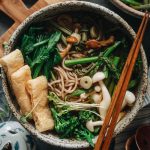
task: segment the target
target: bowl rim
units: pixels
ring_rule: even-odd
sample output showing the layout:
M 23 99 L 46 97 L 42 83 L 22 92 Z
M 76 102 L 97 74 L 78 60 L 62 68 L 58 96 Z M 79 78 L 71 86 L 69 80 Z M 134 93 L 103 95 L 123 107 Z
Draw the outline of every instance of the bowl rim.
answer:
M 133 16 L 137 18 L 142 18 L 144 15 L 144 13 L 133 8 L 127 5 L 121 1 L 119 0 L 111 0 L 109 1 L 121 10 L 128 14 Z
M 82 7 L 86 7 L 86 9 L 91 8 L 96 11 L 102 12 L 110 16 L 111 16 L 127 29 L 132 37 L 135 38 L 135 33 L 131 27 L 127 23 L 127 22 L 114 12 L 103 6 L 89 2 L 81 1 L 68 1 L 66 2 L 62 2 L 55 4 L 49 5 L 35 12 L 24 20 L 15 31 L 12 35 L 9 41 L 9 48 L 5 51 L 5 55 L 9 53 L 13 47 L 13 45 L 15 42 L 15 40 L 18 36 L 20 31 L 24 29 L 30 22 L 41 15 L 51 10 L 52 11 L 59 8 L 69 6 L 73 7 L 74 6 L 78 7 L 78 6 Z M 142 46 L 141 47 L 141 52 L 144 70 L 143 75 L 141 80 L 142 84 L 140 87 L 140 93 L 138 98 L 136 102 L 136 109 L 134 106 L 134 111 L 131 111 L 132 115 L 129 113 L 127 117 L 122 120 L 124 120 L 125 124 L 121 124 L 124 122 L 120 121 L 117 125 L 114 134 L 114 136 L 118 134 L 132 121 L 139 110 L 142 106 L 144 94 L 146 90 L 147 82 L 147 77 L 148 67 L 145 53 Z M 47 143 L 57 146 L 65 148 L 70 148 L 74 149 L 79 148 L 88 148 L 89 144 L 85 141 L 79 141 L 75 140 L 73 143 L 73 141 L 69 139 L 63 140 L 59 138 L 54 138 L 53 136 L 48 137 L 44 134 L 43 133 L 39 133 L 35 128 L 28 123 L 24 124 L 21 123 L 27 130 L 38 138 Z M 17 119 L 19 121 L 21 115 L 18 112 L 16 108 L 11 99 L 12 99 L 7 86 L 7 80 L 4 72 L 2 68 L 2 79 L 3 77 L 2 83 L 5 96 L 9 106 L 11 109 L 14 115 Z

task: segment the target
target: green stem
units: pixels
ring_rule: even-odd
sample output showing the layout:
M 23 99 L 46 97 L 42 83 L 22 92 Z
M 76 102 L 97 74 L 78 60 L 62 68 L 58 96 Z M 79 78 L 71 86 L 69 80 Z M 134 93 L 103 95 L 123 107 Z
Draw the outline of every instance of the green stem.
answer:
M 108 56 L 119 46 L 121 46 L 119 45 L 123 42 L 121 41 L 116 41 L 118 42 L 114 42 L 116 43 L 106 49 L 103 53 L 103 55 L 102 53 L 103 57 L 107 57 Z
M 120 59 L 120 57 L 116 57 L 116 55 L 113 60 L 113 63 L 115 67 L 117 67 L 119 63 Z
M 106 84 L 109 84 L 110 83 L 109 88 L 108 89 L 110 93 L 110 95 L 113 95 L 113 92 L 116 85 L 115 85 L 115 81 L 110 78 L 109 78 L 110 79 L 108 82 L 110 82 Z M 113 59 L 113 63 L 115 67 L 117 67 L 119 63 L 120 59 L 119 57 L 114 57 L 114 59 Z M 112 81 L 111 81 L 112 80 Z M 110 83 L 111 82 L 111 83 Z
M 52 79 L 54 82 L 56 79 L 54 73 L 51 71 L 50 71 Z
M 133 0 L 121 0 L 122 2 L 128 5 L 137 6 L 141 5 L 142 3 L 137 2 Z
M 134 9 L 141 10 L 150 10 L 150 4 L 144 4 L 146 5 L 134 6 L 133 7 Z
M 149 2 L 149 0 L 144 0 L 144 4 L 148 4 Z
M 115 86 L 115 81 L 113 79 L 109 86 L 109 89 L 108 89 L 111 96 L 112 96 Z
M 42 45 L 48 42 L 49 40 L 50 39 L 45 39 L 47 40 L 44 40 L 33 45 L 34 48 Z
M 96 57 L 84 58 L 70 60 L 66 60 L 65 63 L 66 66 L 70 66 L 79 64 L 83 64 L 95 62 L 99 59 L 99 56 L 94 56 Z M 107 57 L 119 46 L 122 42 L 121 41 L 117 41 L 116 43 L 105 50 L 102 55 L 103 57 Z
M 79 64 L 83 64 L 95 62 L 97 61 L 99 57 L 97 56 L 93 57 L 87 58 L 82 58 L 70 60 L 66 60 L 65 63 L 66 66 L 70 66 Z

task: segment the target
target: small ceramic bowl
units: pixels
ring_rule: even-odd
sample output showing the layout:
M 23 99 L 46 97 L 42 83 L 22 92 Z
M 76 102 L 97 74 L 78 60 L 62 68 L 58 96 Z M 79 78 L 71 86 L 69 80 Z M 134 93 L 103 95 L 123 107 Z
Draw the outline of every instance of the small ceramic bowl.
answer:
M 150 148 L 150 125 L 143 125 L 142 127 L 138 128 L 138 130 L 136 132 L 135 138 L 136 144 L 139 150 L 149 150 Z
M 129 6 L 119 0 L 110 0 L 113 4 L 121 10 L 127 13 L 136 17 L 140 18 L 144 16 L 144 13 L 140 11 L 136 10 Z
M 130 137 L 129 137 L 126 142 L 125 146 L 125 150 L 138 150 L 135 140 L 135 135 L 134 135 Z
M 109 22 L 121 27 L 129 37 L 132 41 L 135 37 L 135 33 L 132 28 L 128 25 L 126 21 L 121 18 L 120 16 L 106 8 L 102 6 L 92 3 L 88 2 L 76 1 L 69 1 L 67 2 L 54 4 L 46 7 L 34 13 L 30 16 L 24 21 L 21 24 L 13 34 L 10 39 L 9 44 L 10 48 L 4 53 L 7 54 L 14 50 L 15 45 L 16 45 L 19 40 L 19 38 L 29 26 L 33 23 L 38 22 L 45 18 L 54 16 L 59 14 L 73 12 L 71 11 L 76 12 L 82 11 L 87 13 L 87 15 L 90 13 L 95 13 L 95 15 L 102 16 L 100 17 L 104 18 L 109 21 Z M 145 53 L 142 46 L 141 49 L 140 54 L 142 59 L 143 65 L 141 80 L 139 81 L 139 85 L 137 89 L 136 100 L 135 104 L 122 120 L 118 123 L 115 130 L 114 135 L 115 136 L 123 130 L 133 119 L 141 107 L 142 107 L 143 99 L 146 90 L 147 82 L 147 62 L 145 54 Z M 61 139 L 55 134 L 51 132 L 44 133 L 40 133 L 35 129 L 34 125 L 30 123 L 25 123 L 27 124 L 21 124 L 34 135 L 43 141 L 56 146 L 74 149 L 78 149 L 81 148 L 81 149 L 89 147 L 89 144 L 85 141 L 80 141 L 72 139 Z M 4 92 L 6 97 L 6 99 L 11 109 L 18 120 L 19 120 L 21 116 L 15 99 L 13 96 L 7 81 L 5 74 L 2 69 L 2 74 L 3 80 L 2 80 Z

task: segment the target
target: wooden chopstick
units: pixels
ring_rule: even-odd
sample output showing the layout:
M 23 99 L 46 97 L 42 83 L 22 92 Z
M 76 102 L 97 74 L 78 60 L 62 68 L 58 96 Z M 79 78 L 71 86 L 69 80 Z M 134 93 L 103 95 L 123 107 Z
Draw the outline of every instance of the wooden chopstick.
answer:
M 114 129 L 117 121 L 118 115 L 119 115 L 123 100 L 124 96 L 128 86 L 129 81 L 131 77 L 132 71 L 136 60 L 140 49 L 140 47 L 143 37 L 147 24 L 149 16 L 149 14 L 147 13 L 145 13 L 144 17 L 141 24 L 134 42 L 130 51 L 119 80 L 115 91 L 112 98 L 112 102 L 108 110 L 108 112 L 104 121 L 104 123 L 100 131 L 97 142 L 95 146 L 95 150 L 100 150 L 98 149 L 106 150 L 108 149 L 112 138 Z
M 128 70 L 125 80 L 122 86 L 121 93 L 120 91 L 119 97 L 117 101 L 121 103 L 120 104 L 118 103 L 115 108 L 117 110 L 114 113 L 113 117 L 112 118 L 112 124 L 111 122 L 109 129 L 110 127 L 110 129 L 107 135 L 109 138 L 106 139 L 103 145 L 104 148 L 101 150 L 105 149 L 106 150 L 108 149 L 113 135 L 113 131 L 114 131 L 117 120 L 118 117 L 120 112 L 124 96 L 125 96 L 125 93 L 128 87 L 128 84 L 130 80 L 132 73 L 132 71 L 134 67 L 134 65 L 138 56 L 138 55 L 142 41 L 147 24 L 148 20 L 147 18 L 146 20 L 146 21 L 144 25 L 143 29 L 141 33 L 141 35 L 138 42 L 133 56 Z M 148 18 L 150 17 L 146 17 Z

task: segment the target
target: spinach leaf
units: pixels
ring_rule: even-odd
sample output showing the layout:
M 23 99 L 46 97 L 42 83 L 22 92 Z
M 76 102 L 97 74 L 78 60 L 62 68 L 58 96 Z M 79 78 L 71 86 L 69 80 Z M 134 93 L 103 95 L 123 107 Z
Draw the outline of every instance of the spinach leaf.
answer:
M 62 59 L 59 53 L 57 48 L 55 49 L 54 60 L 54 65 L 55 65 L 59 64 L 62 60 Z
M 84 93 L 86 93 L 86 91 L 82 89 L 78 89 L 76 90 L 69 95 L 74 96 L 79 96 Z
M 29 29 L 23 37 L 21 43 L 21 48 L 25 61 L 30 67 L 32 71 L 32 77 L 35 78 L 41 74 L 45 75 L 48 78 L 46 79 L 50 79 L 51 76 L 50 73 L 55 65 L 59 64 L 60 63 L 62 59 L 56 47 L 56 45 L 61 37 L 61 32 L 57 31 L 53 33 L 45 33 L 43 27 L 30 27 Z
M 41 54 L 37 56 L 33 61 L 31 65 L 31 68 L 35 66 L 37 64 L 39 64 L 43 62 L 43 61 L 47 61 L 47 60 L 49 57 L 50 53 L 52 53 L 55 49 L 55 47 L 61 36 L 61 33 L 59 32 L 54 32 L 56 33 L 52 34 L 48 42 L 48 47 L 43 49 L 42 53 L 39 53 Z
M 35 42 L 35 40 L 34 36 L 24 35 L 22 39 L 22 43 L 21 41 L 22 45 L 21 43 L 21 49 L 24 56 L 26 55 L 33 50 L 32 48 Z

